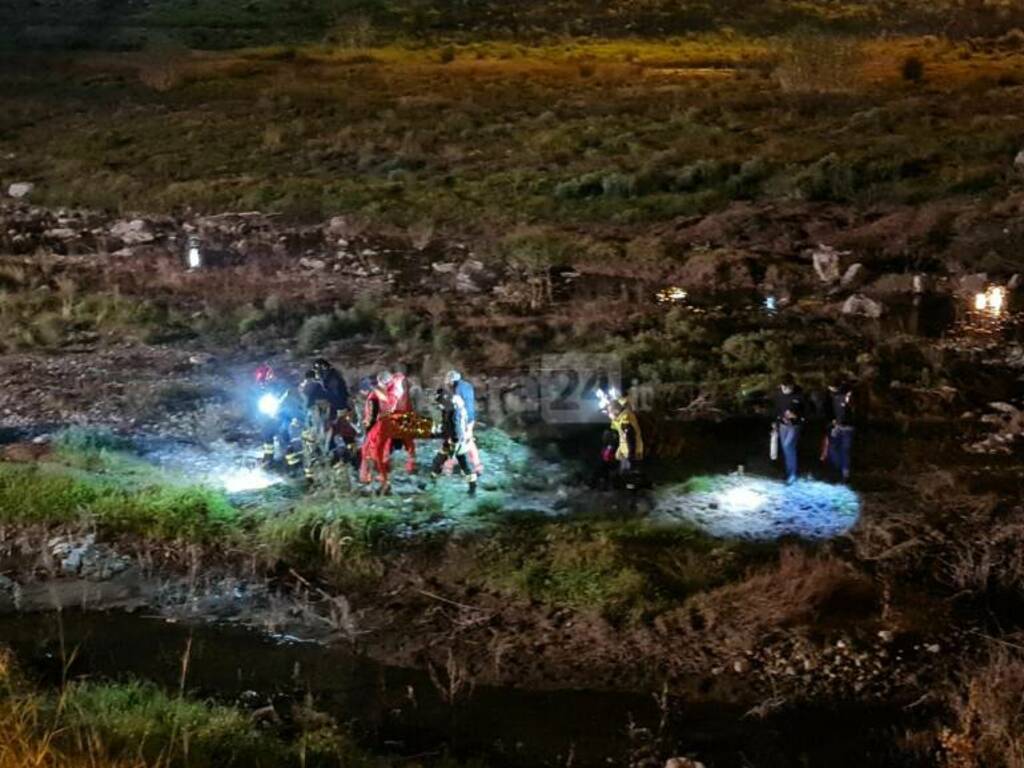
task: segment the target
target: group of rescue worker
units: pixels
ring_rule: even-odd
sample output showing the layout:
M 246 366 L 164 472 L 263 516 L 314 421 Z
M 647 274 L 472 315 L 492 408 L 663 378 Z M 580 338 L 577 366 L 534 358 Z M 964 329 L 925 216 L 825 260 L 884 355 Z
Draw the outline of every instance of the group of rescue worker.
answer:
M 476 442 L 476 394 L 473 385 L 456 370 L 447 372 L 433 399 L 440 418 L 432 419 L 414 411 L 410 380 L 403 373 L 386 371 L 361 379 L 355 396 L 362 401 L 358 409 L 343 375 L 328 360 L 317 358 L 296 389 L 289 388 L 267 363 L 258 367 L 255 378 L 261 390 L 260 407 L 263 419 L 263 463 L 274 464 L 279 452 L 288 471 L 303 469 L 307 480 L 313 480 L 319 467 L 352 466 L 365 486 L 378 481 L 378 493 L 387 494 L 391 488 L 391 454 L 404 450 L 406 473 L 416 474 L 416 439 L 441 438 L 440 446 L 430 465 L 431 478 L 457 469 L 467 481 L 468 494 L 475 495 L 482 466 Z M 831 383 L 822 397 L 808 399 L 791 374 L 785 374 L 774 392 L 770 458 L 783 460 L 787 485 L 798 479 L 798 446 L 812 405 L 826 415 L 820 460 L 831 464 L 844 483 L 850 479 L 855 410 L 852 385 L 841 378 Z M 598 483 L 605 488 L 613 482 L 632 490 L 642 481 L 641 469 L 646 453 L 643 429 L 628 395 L 612 395 L 603 405 L 609 422 L 603 437 Z M 301 438 L 294 439 L 295 425 L 301 426 Z
M 853 387 L 849 381 L 838 378 L 829 383 L 825 392 L 808 399 L 791 374 L 784 374 L 772 398 L 774 411 L 771 434 L 771 460 L 782 458 L 787 486 L 797 482 L 799 469 L 798 454 L 799 444 L 810 410 L 823 415 L 825 426 L 819 458 L 821 462 L 829 464 L 844 483 L 850 481 L 856 410 Z M 602 488 L 615 481 L 629 490 L 641 481 L 640 467 L 645 457 L 645 444 L 641 424 L 629 397 L 624 395 L 609 398 L 604 410 L 609 419 L 609 427 L 604 433 L 598 482 Z
M 288 471 L 297 474 L 300 468 L 311 483 L 319 470 L 350 466 L 357 470 L 360 482 L 369 486 L 378 481 L 377 493 L 388 494 L 391 489 L 391 453 L 402 449 L 405 453 L 405 470 L 411 475 L 416 473 L 416 439 L 440 437 L 441 445 L 431 463 L 431 477 L 456 469 L 465 477 L 469 494 L 474 496 L 482 466 L 475 439 L 476 401 L 474 386 L 456 370 L 448 371 L 433 400 L 440 413 L 437 421 L 414 411 L 410 380 L 401 372 L 384 371 L 360 381 L 354 398 L 341 372 L 324 358 L 315 359 L 297 389 L 288 386 L 267 363 L 256 370 L 263 443 L 262 462 L 269 467 L 280 459 Z

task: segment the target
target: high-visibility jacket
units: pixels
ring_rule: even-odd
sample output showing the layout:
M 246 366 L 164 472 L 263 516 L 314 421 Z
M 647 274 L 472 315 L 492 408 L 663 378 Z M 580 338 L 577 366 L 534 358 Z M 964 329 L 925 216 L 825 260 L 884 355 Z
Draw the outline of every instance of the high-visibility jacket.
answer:
M 644 457 L 644 447 L 640 424 L 632 408 L 627 405 L 611 422 L 611 428 L 618 434 L 618 445 L 615 456 L 617 460 L 627 459 L 634 461 L 642 461 Z

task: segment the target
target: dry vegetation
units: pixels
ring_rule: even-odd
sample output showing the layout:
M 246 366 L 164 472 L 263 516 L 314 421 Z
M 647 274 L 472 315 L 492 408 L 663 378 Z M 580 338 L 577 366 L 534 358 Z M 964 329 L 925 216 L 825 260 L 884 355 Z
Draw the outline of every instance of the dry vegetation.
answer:
M 34 68 L 32 74 L 5 69 L 0 149 L 12 157 L 4 177 L 36 179 L 41 200 L 124 210 L 277 210 L 302 219 L 345 212 L 422 242 L 452 232 L 489 236 L 521 221 L 554 225 L 607 222 L 628 228 L 719 209 L 731 202 L 800 199 L 851 203 L 918 202 L 967 193 L 1000 196 L 1016 181 L 1007 171 L 1018 149 L 1024 60 L 1012 52 L 973 51 L 959 42 L 913 40 L 865 41 L 808 34 L 776 40 L 716 37 L 670 43 L 596 42 L 522 48 L 501 42 L 457 45 L 453 61 L 441 64 L 437 49 L 375 48 L 358 60 L 324 47 L 173 57 L 154 69 L 152 54 L 105 56 Z M 570 248 L 585 253 L 586 241 L 572 239 Z

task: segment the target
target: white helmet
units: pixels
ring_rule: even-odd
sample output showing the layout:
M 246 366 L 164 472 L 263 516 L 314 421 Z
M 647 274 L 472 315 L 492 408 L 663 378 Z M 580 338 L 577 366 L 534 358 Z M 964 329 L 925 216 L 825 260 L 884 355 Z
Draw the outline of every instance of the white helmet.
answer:
M 460 373 L 456 370 L 449 370 L 445 377 L 446 384 L 451 385 L 456 383 L 460 381 L 462 377 Z

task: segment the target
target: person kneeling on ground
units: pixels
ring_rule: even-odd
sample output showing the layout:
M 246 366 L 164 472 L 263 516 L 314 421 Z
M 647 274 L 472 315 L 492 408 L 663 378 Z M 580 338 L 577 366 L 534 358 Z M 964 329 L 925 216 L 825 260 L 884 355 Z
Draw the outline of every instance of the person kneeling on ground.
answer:
M 470 465 L 467 453 L 467 428 L 468 420 L 464 401 L 457 395 L 445 390 L 439 390 L 437 394 L 437 402 L 441 409 L 440 436 L 442 440 L 441 448 L 435 456 L 432 465 L 432 476 L 435 480 L 440 476 L 446 462 L 452 459 L 456 461 L 461 472 L 467 478 L 469 495 L 475 495 L 477 484 L 477 476 Z

